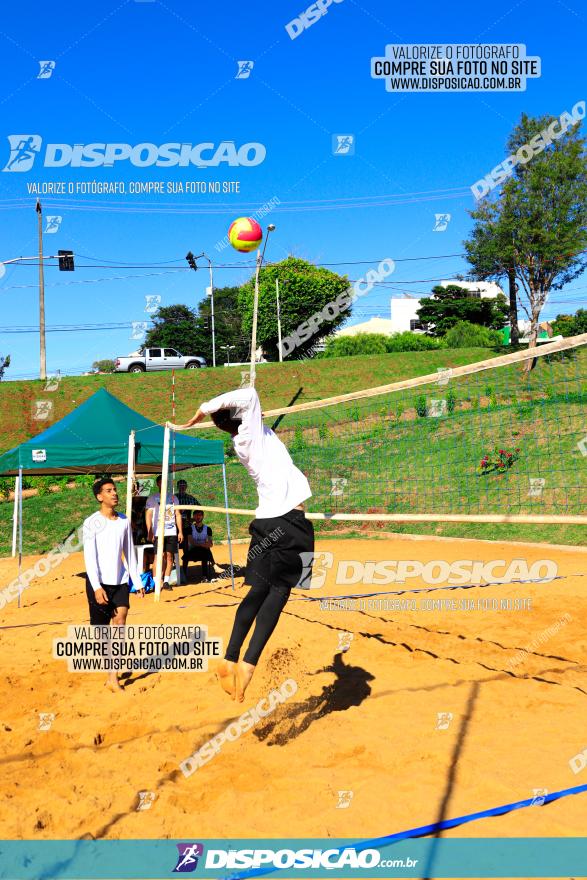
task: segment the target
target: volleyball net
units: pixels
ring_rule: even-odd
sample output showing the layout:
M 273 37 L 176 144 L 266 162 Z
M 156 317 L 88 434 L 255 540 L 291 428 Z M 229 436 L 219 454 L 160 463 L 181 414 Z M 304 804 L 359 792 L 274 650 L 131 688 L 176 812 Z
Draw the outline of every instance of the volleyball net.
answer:
M 541 347 L 454 368 L 439 367 L 435 373 L 361 391 L 268 411 L 264 415 L 264 424 L 273 426 L 298 467 L 307 475 L 313 494 L 307 505 L 310 518 L 408 522 L 422 520 L 487 522 L 587 523 L 587 364 L 587 334 L 545 344 Z M 227 467 L 230 513 L 252 516 L 257 503 L 255 487 L 243 468 Z M 207 484 L 205 510 L 225 512 L 220 485 L 217 493 Z
M 505 523 L 587 525 L 587 334 L 543 344 L 539 347 L 462 366 L 438 368 L 434 373 L 325 399 L 308 401 L 264 412 L 264 424 L 273 427 L 308 480 L 313 494 L 307 503 L 307 517 L 314 520 L 403 523 Z M 257 503 L 256 486 L 236 458 L 227 439 L 223 481 L 205 468 L 198 469 L 198 504 L 179 507 L 196 507 L 225 519 L 230 539 L 230 515 L 253 517 Z M 173 482 L 169 464 L 170 430 L 166 428 L 162 491 Z M 210 429 L 212 423 L 202 423 L 194 428 Z

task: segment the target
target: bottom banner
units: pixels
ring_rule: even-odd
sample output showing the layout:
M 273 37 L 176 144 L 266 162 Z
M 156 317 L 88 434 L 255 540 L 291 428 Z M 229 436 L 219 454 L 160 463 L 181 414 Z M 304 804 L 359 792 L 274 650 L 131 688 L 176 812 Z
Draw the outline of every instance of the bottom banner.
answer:
M 245 880 L 250 877 L 275 876 L 286 878 L 358 877 L 371 878 L 524 878 L 587 877 L 587 838 L 523 838 L 502 839 L 484 838 L 450 839 L 434 838 L 391 841 L 386 837 L 360 842 L 341 839 L 253 839 L 218 840 L 6 841 L 0 841 L 0 878 L 7 880 L 141 880 L 160 880 L 180 874 L 225 880 Z

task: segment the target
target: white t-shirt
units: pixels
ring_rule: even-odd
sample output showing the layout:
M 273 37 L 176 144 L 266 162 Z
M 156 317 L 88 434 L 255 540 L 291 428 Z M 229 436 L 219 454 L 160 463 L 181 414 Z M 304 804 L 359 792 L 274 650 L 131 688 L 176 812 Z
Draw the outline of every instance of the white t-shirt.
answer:
M 256 483 L 260 503 L 255 511 L 257 518 L 269 518 L 283 515 L 299 505 L 312 495 L 307 478 L 294 464 L 287 449 L 272 430 L 263 425 L 259 396 L 254 388 L 242 388 L 219 396 L 201 405 L 200 409 L 208 415 L 222 409 L 234 409 L 235 418 L 241 418 L 242 422 L 237 434 L 233 439 L 236 454 Z
M 101 588 L 101 584 L 116 585 L 129 583 L 129 571 L 134 585 L 140 588 L 142 584 L 137 564 L 130 522 L 123 514 L 119 513 L 115 519 L 109 520 L 98 511 L 85 520 L 83 526 L 83 542 L 86 571 L 92 587 L 95 591 Z M 123 553 L 126 565 L 122 562 Z
M 164 537 L 177 535 L 177 530 L 174 507 L 171 505 L 178 505 L 179 503 L 177 496 L 168 493 L 165 510 L 164 529 Z M 148 497 L 145 508 L 154 510 L 152 527 L 154 536 L 157 536 L 157 532 L 159 519 L 160 493 L 154 493 Z

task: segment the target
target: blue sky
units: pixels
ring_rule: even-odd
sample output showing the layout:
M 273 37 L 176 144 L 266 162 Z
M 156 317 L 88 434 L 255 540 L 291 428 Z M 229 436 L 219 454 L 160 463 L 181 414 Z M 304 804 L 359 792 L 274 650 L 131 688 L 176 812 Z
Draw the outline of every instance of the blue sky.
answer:
M 184 271 L 186 251 L 208 252 L 216 263 L 215 286 L 240 283 L 250 275 L 251 257 L 215 248 L 234 217 L 249 214 L 274 197 L 281 202 L 262 223 L 276 223 L 266 256 L 277 261 L 292 253 L 320 263 L 341 263 L 337 270 L 357 279 L 387 256 L 396 260 L 395 293 L 428 294 L 435 280 L 468 271 L 460 252 L 471 225 L 468 213 L 475 205 L 469 187 L 503 159 L 505 139 L 522 112 L 559 115 L 587 96 L 583 64 L 585 16 L 579 4 L 518 2 L 393 4 L 382 0 L 347 0 L 329 5 L 325 15 L 292 41 L 284 27 L 305 8 L 305 2 L 196 4 L 177 0 L 150 2 L 107 0 L 97 5 L 68 3 L 13 5 L 4 12 L 0 33 L 0 166 L 9 160 L 8 134 L 39 134 L 45 144 L 255 142 L 266 145 L 266 159 L 257 167 L 177 168 L 136 167 L 123 161 L 110 168 L 44 168 L 40 160 L 26 173 L 0 173 L 0 260 L 36 253 L 37 241 L 35 197 L 26 192 L 31 182 L 136 181 L 240 181 L 239 194 L 85 195 L 42 197 L 44 214 L 63 216 L 59 232 L 45 235 L 45 254 L 64 248 L 79 253 L 75 274 L 46 267 L 46 326 L 105 324 L 146 320 L 145 295 L 159 294 L 163 304 L 182 302 L 194 305 L 203 297 L 208 273 Z M 392 93 L 370 75 L 370 58 L 384 55 L 386 43 L 525 43 L 528 54 L 542 58 L 542 75 L 519 93 Z M 6 328 L 33 327 L 38 323 L 37 267 L 11 266 L 0 280 L 0 353 L 12 354 L 11 378 L 38 376 L 38 334 L 6 334 Z M 126 354 L 138 346 L 128 328 L 47 333 L 48 371 L 82 372 L 97 358 Z M 553 296 L 543 316 L 577 310 L 585 301 L 587 282 L 582 278 Z M 376 288 L 357 304 L 354 321 L 389 315 L 390 287 Z M 355 155 L 338 157 L 332 154 L 332 135 L 354 134 Z M 38 80 L 39 60 L 56 60 L 52 77 Z M 436 212 L 452 214 L 445 232 L 433 232 Z M 255 62 L 248 79 L 236 79 L 239 60 Z

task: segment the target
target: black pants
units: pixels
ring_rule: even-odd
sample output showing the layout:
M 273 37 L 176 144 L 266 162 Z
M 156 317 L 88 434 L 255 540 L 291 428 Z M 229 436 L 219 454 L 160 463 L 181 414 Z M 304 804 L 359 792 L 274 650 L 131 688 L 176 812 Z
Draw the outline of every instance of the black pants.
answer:
M 275 628 L 281 613 L 287 602 L 292 588 L 298 584 L 301 577 L 307 577 L 308 561 L 314 550 L 314 532 L 312 523 L 305 518 L 303 511 L 295 509 L 279 517 L 254 520 L 248 528 L 252 538 L 248 553 L 245 582 L 252 585 L 250 590 L 237 609 L 234 625 L 225 655 L 226 660 L 237 662 L 243 643 L 253 623 L 255 627 L 252 637 L 243 659 L 248 663 L 256 665 L 264 648 Z
M 211 573 L 211 568 L 214 564 L 214 559 L 210 548 L 199 547 L 195 546 L 184 551 L 182 562 L 185 569 L 189 561 L 202 562 L 203 577 L 209 577 Z

